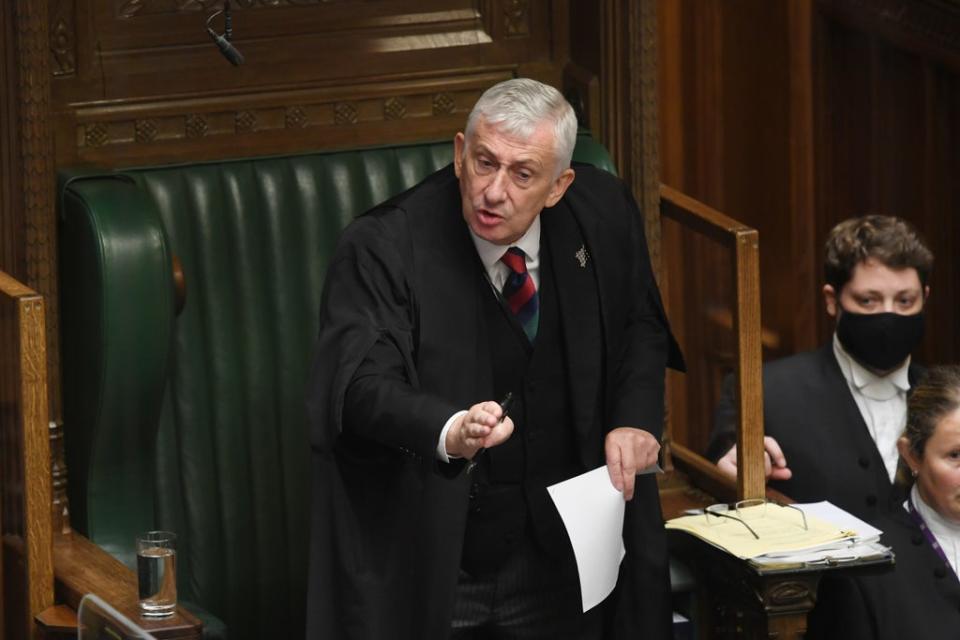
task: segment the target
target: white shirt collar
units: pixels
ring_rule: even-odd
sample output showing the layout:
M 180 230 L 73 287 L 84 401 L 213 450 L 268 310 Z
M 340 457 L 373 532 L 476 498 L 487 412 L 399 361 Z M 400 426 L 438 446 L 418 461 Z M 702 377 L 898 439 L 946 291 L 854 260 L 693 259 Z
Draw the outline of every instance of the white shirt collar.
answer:
M 845 350 L 834 332 L 833 344 L 835 357 L 846 380 L 862 394 L 873 399 L 882 400 L 888 399 L 900 392 L 905 392 L 909 390 L 910 386 L 908 373 L 911 356 L 907 357 L 900 367 L 883 376 L 879 376 L 862 365 Z
M 530 227 L 517 241 L 509 245 L 501 245 L 495 244 L 478 236 L 468 227 L 479 256 L 486 270 L 490 272 L 495 266 L 509 247 L 515 246 L 523 250 L 527 257 L 528 262 L 532 260 L 536 261 L 539 257 L 541 224 L 539 215 L 537 215 Z
M 960 540 L 960 523 L 944 517 L 931 506 L 927 504 L 920 493 L 915 482 L 910 493 L 915 507 L 925 522 L 940 540 L 941 533 L 956 540 Z

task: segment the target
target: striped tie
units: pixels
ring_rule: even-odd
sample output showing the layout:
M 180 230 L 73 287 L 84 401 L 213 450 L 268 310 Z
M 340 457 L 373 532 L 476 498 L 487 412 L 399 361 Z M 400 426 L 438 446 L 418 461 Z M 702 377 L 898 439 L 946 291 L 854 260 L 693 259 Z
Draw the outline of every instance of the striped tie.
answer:
M 536 336 L 539 322 L 539 300 L 535 285 L 526 268 L 524 251 L 516 247 L 510 247 L 500 259 L 509 268 L 511 272 L 503 286 L 502 295 L 524 330 L 530 341 L 533 342 Z

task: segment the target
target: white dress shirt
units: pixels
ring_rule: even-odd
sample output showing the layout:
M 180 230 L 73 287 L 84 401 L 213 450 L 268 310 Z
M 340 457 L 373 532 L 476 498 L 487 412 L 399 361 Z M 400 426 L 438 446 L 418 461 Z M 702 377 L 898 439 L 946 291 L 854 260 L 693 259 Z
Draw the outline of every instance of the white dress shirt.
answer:
M 958 552 L 960 552 L 960 523 L 946 519 L 924 501 L 915 483 L 911 491 L 911 496 L 914 506 L 941 547 L 954 572 L 958 573 Z
M 492 287 L 499 293 L 510 273 L 510 269 L 500 259 L 510 247 L 516 246 L 525 252 L 525 262 L 528 273 L 539 291 L 540 284 L 540 239 L 541 223 L 538 215 L 524 234 L 514 243 L 507 246 L 495 244 L 479 237 L 470 229 L 470 234 Z M 446 435 L 455 420 L 467 411 L 461 410 L 452 415 L 446 422 L 440 434 L 436 450 L 437 458 L 443 462 L 449 462 L 450 458 L 447 454 L 445 444 Z
M 833 343 L 835 356 L 871 436 L 882 458 L 891 482 L 895 475 L 899 458 L 896 441 L 903 433 L 906 425 L 907 407 L 906 395 L 910 388 L 908 373 L 910 359 L 909 355 L 901 366 L 884 376 L 879 376 L 863 366 L 846 352 L 835 333 Z

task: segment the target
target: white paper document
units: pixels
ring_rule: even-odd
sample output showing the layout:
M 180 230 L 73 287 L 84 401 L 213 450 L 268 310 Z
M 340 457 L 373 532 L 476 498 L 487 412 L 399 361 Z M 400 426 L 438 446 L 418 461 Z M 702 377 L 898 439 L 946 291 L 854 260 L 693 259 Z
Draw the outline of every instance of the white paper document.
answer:
M 793 505 L 803 510 L 808 514 L 814 515 L 834 524 L 844 530 L 855 533 L 855 542 L 878 540 L 882 532 L 878 529 L 827 501 Z
M 546 488 L 559 512 L 571 541 L 578 569 L 581 589 L 583 612 L 587 611 L 601 602 L 610 594 L 616 585 L 620 564 L 625 554 L 622 535 L 624 518 L 624 496 L 613 486 L 605 465 L 591 471 Z

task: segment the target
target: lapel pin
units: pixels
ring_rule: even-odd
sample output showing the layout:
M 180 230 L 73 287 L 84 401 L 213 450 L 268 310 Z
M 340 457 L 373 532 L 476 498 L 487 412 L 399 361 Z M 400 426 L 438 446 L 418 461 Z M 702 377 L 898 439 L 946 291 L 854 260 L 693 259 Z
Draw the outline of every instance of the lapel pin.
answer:
M 585 268 L 589 259 L 589 254 L 584 245 L 583 245 L 575 252 L 575 257 L 579 264 L 580 268 Z

